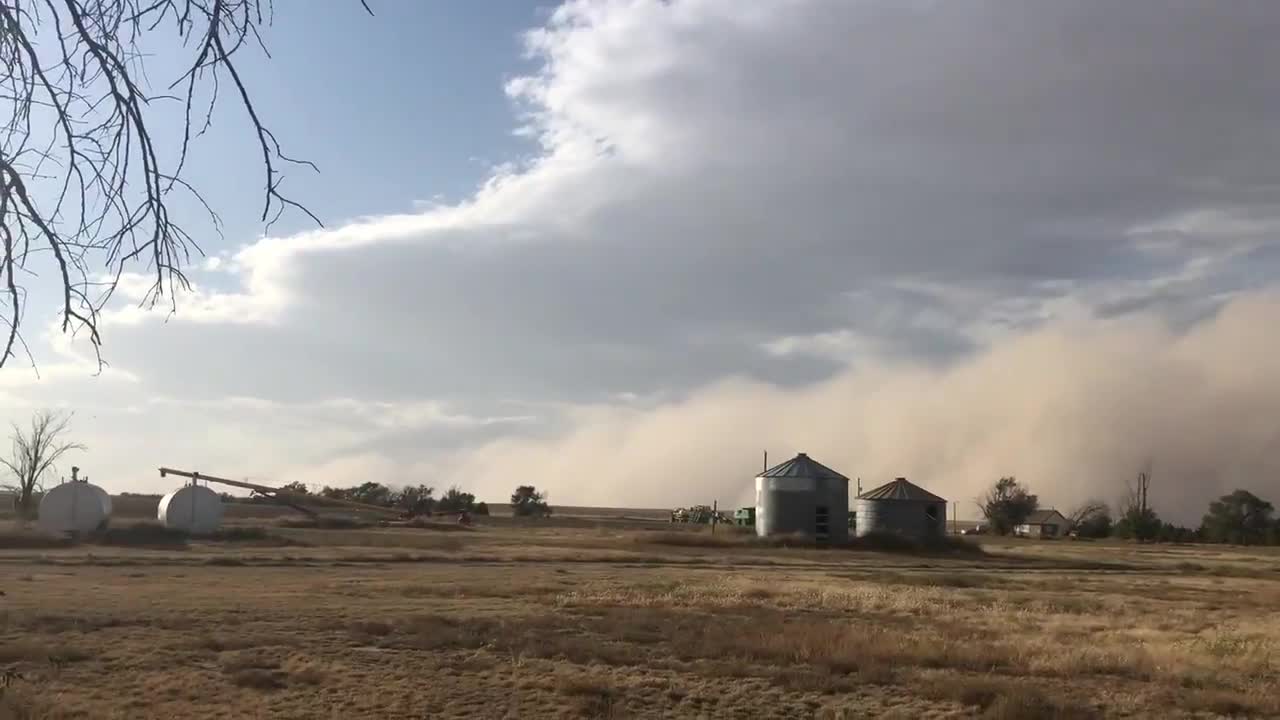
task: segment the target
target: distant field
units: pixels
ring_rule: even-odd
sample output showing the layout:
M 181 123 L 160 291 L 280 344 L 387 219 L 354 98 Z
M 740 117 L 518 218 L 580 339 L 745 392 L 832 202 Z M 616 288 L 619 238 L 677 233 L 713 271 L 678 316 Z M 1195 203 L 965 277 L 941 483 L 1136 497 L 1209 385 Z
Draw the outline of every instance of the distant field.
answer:
M 1044 718 L 1280 716 L 1280 554 L 1221 547 L 1161 547 L 1081 542 L 998 541 L 985 556 L 927 556 L 759 546 L 748 534 L 625 520 L 492 521 L 471 528 L 333 530 L 274 528 L 240 534 L 253 542 L 194 543 L 190 548 L 151 550 L 97 546 L 0 552 L 0 666 L 23 674 L 0 698 L 0 718 L 540 718 L 747 717 Z

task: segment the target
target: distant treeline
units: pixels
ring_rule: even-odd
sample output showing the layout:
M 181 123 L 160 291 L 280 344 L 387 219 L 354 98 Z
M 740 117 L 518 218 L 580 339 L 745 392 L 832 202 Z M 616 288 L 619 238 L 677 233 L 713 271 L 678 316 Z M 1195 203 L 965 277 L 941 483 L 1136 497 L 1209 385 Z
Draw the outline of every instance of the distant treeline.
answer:
M 292 482 L 280 487 L 281 490 L 303 495 L 311 495 L 403 510 L 407 513 L 418 515 L 436 513 L 468 512 L 475 515 L 489 515 L 489 505 L 484 502 L 477 502 L 474 495 L 455 486 L 448 489 L 439 498 L 435 494 L 435 488 L 421 484 L 397 489 L 375 482 L 366 482 L 356 486 L 341 488 L 325 486 L 315 493 L 302 482 Z M 544 495 L 533 486 L 518 486 L 511 496 L 510 504 L 513 514 L 519 516 L 549 516 L 553 512 Z M 225 502 L 246 503 L 268 503 L 274 501 L 260 496 L 243 497 L 223 492 L 220 495 Z M 124 492 L 119 497 L 133 497 L 159 500 L 160 495 Z
M 1238 489 L 1211 502 L 1197 527 L 1186 527 L 1162 519 L 1154 508 L 1147 505 L 1145 488 L 1131 488 L 1115 514 L 1106 502 L 1094 500 L 1084 503 L 1066 515 L 1070 532 L 1085 538 L 1102 538 L 1111 537 L 1149 542 L 1218 543 L 1245 545 L 1280 545 L 1280 522 L 1271 503 L 1246 490 Z M 1010 534 L 1040 508 L 1038 498 L 1012 476 L 997 481 L 979 503 L 992 531 L 999 534 Z
M 351 501 L 372 505 L 397 508 L 414 515 L 437 513 L 467 512 L 482 516 L 489 515 L 489 506 L 484 502 L 477 502 L 474 495 L 455 486 L 448 489 L 440 497 L 436 497 L 434 488 L 423 484 L 395 489 L 377 482 L 366 482 L 356 486 L 344 488 L 324 487 L 316 494 L 322 497 Z M 531 486 L 519 486 L 511 495 L 510 504 L 513 514 L 520 516 L 546 516 L 552 513 L 544 495 Z M 280 489 L 299 494 L 313 494 L 307 486 L 299 482 L 286 484 Z

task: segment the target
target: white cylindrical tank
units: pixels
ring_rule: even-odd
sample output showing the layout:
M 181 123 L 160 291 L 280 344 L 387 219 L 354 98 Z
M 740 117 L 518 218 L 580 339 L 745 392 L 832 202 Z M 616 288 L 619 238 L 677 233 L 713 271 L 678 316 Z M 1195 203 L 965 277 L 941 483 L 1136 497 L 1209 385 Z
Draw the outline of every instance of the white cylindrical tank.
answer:
M 158 520 L 167 528 L 179 529 L 195 534 L 203 534 L 213 532 L 219 528 L 224 510 L 221 498 L 217 493 L 207 487 L 188 485 L 169 493 L 162 498 L 158 507 Z
M 68 482 L 55 487 L 45 493 L 39 503 L 37 526 L 43 531 L 56 534 L 87 534 L 105 528 L 110 514 L 111 505 L 109 495 L 102 489 L 86 482 Z
M 88 485 L 99 494 L 106 516 L 109 517 L 112 512 L 112 505 L 111 496 L 101 487 L 94 485 Z

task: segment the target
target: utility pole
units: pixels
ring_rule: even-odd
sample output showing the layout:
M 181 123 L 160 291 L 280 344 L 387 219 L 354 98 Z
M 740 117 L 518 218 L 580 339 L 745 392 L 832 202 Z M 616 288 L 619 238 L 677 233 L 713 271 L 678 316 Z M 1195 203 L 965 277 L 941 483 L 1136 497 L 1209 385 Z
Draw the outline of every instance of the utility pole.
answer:
M 763 458 L 763 468 L 762 472 L 768 471 L 767 448 L 763 452 L 764 457 Z
M 1148 508 L 1148 493 L 1151 475 L 1150 468 L 1150 463 L 1148 463 L 1147 469 L 1139 474 L 1139 494 L 1140 510 L 1145 518 Z
M 718 515 L 718 500 L 713 499 L 713 512 L 711 520 L 711 533 L 714 535 L 716 531 L 716 526 L 718 523 L 719 516 Z

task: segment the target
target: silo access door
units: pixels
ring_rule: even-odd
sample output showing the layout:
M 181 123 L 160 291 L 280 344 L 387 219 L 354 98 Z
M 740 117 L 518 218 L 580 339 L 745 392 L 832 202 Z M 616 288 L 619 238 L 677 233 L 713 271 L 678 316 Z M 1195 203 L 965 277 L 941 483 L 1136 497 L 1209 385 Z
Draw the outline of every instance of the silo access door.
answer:
M 830 523 L 829 508 L 825 506 L 818 506 L 815 510 L 815 539 L 820 543 L 825 543 L 829 541 L 830 533 Z

